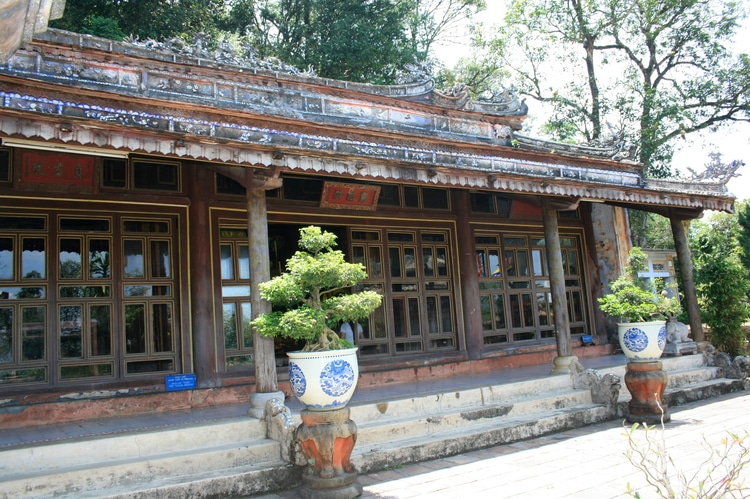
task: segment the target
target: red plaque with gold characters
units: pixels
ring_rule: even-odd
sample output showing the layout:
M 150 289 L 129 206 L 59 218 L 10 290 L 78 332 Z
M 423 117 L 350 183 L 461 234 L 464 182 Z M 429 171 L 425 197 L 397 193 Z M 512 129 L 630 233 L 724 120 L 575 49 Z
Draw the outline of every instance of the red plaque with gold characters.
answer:
M 23 152 L 21 164 L 20 180 L 22 184 L 47 184 L 47 188 L 54 186 L 59 186 L 58 190 L 68 190 L 72 185 L 74 190 L 81 190 L 90 191 L 94 185 L 95 158 L 81 155 L 69 155 L 52 152 L 51 153 L 32 151 Z
M 338 209 L 371 210 L 376 210 L 381 187 L 361 184 L 353 184 L 333 182 L 325 182 L 320 205 L 322 207 Z

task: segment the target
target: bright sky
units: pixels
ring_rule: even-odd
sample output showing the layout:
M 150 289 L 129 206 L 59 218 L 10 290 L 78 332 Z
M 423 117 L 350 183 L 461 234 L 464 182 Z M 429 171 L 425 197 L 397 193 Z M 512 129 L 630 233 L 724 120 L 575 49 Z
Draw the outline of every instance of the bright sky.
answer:
M 687 136 L 685 141 L 675 145 L 677 150 L 673 160 L 673 167 L 688 177 L 689 173 L 685 168 L 691 168 L 697 172 L 702 172 L 709 161 L 709 153 L 722 152 L 722 162 L 727 163 L 738 158 L 747 164 L 738 171 L 742 176 L 731 179 L 727 186 L 730 193 L 736 196 L 738 200 L 750 199 L 750 123 L 738 123 L 723 127 L 718 132 L 694 133 Z M 468 40 L 464 43 L 453 42 L 439 46 L 438 50 L 444 63 L 449 66 L 454 65 L 460 57 L 466 57 L 471 50 Z M 501 21 L 505 0 L 487 0 L 487 9 L 480 14 L 480 21 L 487 25 L 496 24 Z M 737 52 L 743 51 L 747 52 L 750 45 L 750 19 L 746 19 L 743 27 L 737 31 L 735 41 Z M 529 117 L 533 120 L 535 112 L 540 113 L 539 105 L 529 101 Z M 746 10 L 750 11 L 750 0 L 743 0 Z

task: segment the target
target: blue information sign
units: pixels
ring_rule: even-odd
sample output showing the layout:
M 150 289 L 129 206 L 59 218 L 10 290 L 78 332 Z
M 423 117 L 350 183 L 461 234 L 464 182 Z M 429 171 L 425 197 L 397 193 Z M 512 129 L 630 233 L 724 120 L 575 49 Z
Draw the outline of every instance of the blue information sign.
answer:
M 180 375 L 174 375 L 166 376 L 165 381 L 167 391 L 172 391 L 192 389 L 196 387 L 196 374 L 182 374 Z

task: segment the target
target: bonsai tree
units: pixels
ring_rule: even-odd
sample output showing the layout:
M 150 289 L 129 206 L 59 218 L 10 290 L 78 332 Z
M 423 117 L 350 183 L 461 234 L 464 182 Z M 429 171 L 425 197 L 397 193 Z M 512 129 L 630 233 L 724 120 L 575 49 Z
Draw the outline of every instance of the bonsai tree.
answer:
M 280 309 L 269 313 L 260 315 L 251 323 L 260 335 L 268 337 L 283 337 L 306 340 L 306 344 L 302 351 L 333 350 L 352 347 L 351 343 L 341 338 L 331 327 L 345 321 L 357 321 L 368 317 L 381 304 L 382 296 L 374 291 L 364 291 L 352 294 L 340 293 L 367 278 L 365 267 L 359 263 L 348 263 L 342 251 L 334 249 L 337 236 L 316 226 L 308 226 L 300 230 L 299 250 L 287 261 L 285 273 L 259 285 L 261 297 Z
M 610 285 L 611 293 L 599 299 L 600 308 L 605 314 L 627 322 L 645 322 L 653 320 L 665 320 L 672 316 L 679 314 L 681 307 L 677 298 L 668 298 L 665 290 L 649 289 L 643 280 L 639 278 L 638 272 L 646 270 L 647 256 L 640 247 L 633 247 L 628 257 L 628 263 L 623 274 Z

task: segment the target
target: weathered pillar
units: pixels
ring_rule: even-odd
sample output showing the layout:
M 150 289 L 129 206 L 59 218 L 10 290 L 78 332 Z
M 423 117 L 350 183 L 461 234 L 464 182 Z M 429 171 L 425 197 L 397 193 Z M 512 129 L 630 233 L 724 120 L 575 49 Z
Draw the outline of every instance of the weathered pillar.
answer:
M 542 206 L 545 241 L 545 247 L 550 280 L 556 341 L 558 355 L 554 360 L 553 374 L 569 373 L 571 366 L 577 359 L 572 353 L 572 348 L 570 334 L 570 329 L 564 273 L 559 236 L 558 213 L 548 198 L 542 196 L 541 201 Z
M 277 188 L 280 184 L 278 179 L 271 179 L 263 175 L 256 175 L 248 168 L 245 185 L 247 194 L 246 198 L 250 260 L 250 275 L 252 319 L 271 311 L 271 304 L 260 298 L 259 284 L 270 279 L 270 258 L 269 253 L 266 196 L 266 189 Z M 256 417 L 262 417 L 265 412 L 266 401 L 273 398 L 284 400 L 284 394 L 278 390 L 274 344 L 273 338 L 262 337 L 254 330 L 253 342 L 255 361 L 256 391 L 250 398 L 251 407 L 249 413 Z
M 699 344 L 699 349 L 702 349 L 702 344 L 705 343 L 705 336 L 703 331 L 693 275 L 693 264 L 685 227 L 683 220 L 671 214 L 670 220 L 676 252 L 679 264 L 683 293 L 693 340 Z
M 209 209 L 205 186 L 210 185 L 212 173 L 201 167 L 195 165 L 191 168 L 187 169 L 191 203 L 189 209 L 190 238 L 191 242 L 190 267 L 191 314 L 193 358 L 193 364 L 198 387 L 205 388 L 215 387 L 217 379 L 216 342 L 215 334 L 213 284 L 210 241 L 212 240 L 210 232 Z
M 461 288 L 464 330 L 467 352 L 470 359 L 481 359 L 484 340 L 483 336 L 479 289 L 479 282 L 477 272 L 476 256 L 474 252 L 474 234 L 469 222 L 470 200 L 468 190 L 453 190 L 453 196 L 454 206 L 456 206 L 457 222 L 457 232 Z

